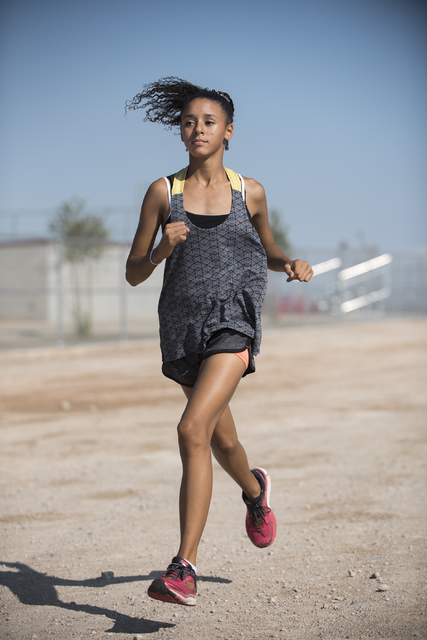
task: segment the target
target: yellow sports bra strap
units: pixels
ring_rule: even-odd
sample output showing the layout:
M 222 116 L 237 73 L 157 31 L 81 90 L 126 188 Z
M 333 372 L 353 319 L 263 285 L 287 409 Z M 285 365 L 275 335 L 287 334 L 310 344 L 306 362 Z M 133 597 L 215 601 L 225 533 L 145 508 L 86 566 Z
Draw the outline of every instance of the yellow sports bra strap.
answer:
M 188 167 L 185 167 L 176 173 L 173 182 L 171 194 L 174 195 L 183 193 L 186 175 L 187 175 Z M 229 181 L 231 185 L 232 189 L 237 191 L 242 192 L 242 186 L 240 177 L 234 170 L 224 167 L 226 173 Z
M 187 166 L 176 173 L 173 181 L 172 190 L 172 195 L 180 194 L 183 193 L 185 180 L 188 168 L 188 166 Z
M 232 189 L 238 191 L 242 191 L 241 181 L 239 175 L 233 170 L 224 167 L 225 170 L 228 178 L 230 182 Z

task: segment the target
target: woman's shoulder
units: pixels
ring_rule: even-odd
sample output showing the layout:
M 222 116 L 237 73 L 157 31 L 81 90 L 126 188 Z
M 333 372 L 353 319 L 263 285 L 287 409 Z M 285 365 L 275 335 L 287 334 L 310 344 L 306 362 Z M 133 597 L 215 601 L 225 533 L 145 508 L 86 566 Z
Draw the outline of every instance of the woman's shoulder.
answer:
M 168 175 L 165 175 L 152 182 L 149 187 L 147 193 L 149 192 L 153 195 L 159 195 L 160 197 L 165 194 L 167 195 L 174 182 L 174 178 L 179 176 L 182 172 L 182 170 Z
M 188 167 L 185 167 L 171 174 L 166 175 L 154 181 L 150 186 L 150 188 L 153 187 L 153 189 L 161 189 L 167 188 L 168 182 L 172 188 L 175 178 L 179 181 L 184 181 L 187 173 Z
M 163 186 L 166 187 L 165 181 L 165 177 L 162 177 L 157 179 L 150 183 L 148 190 L 154 191 L 154 192 L 162 188 Z
M 255 179 L 244 176 L 242 176 L 244 180 L 246 192 L 248 196 L 256 200 L 261 199 L 265 197 L 265 191 L 263 185 Z
M 169 208 L 169 191 L 167 183 L 165 177 L 161 177 L 151 183 L 147 190 L 146 195 L 144 201 L 152 207 L 154 207 L 159 210 L 165 210 Z
M 164 188 L 167 188 L 166 180 L 171 176 L 162 176 L 151 183 L 149 187 L 152 191 L 156 191 L 166 189 Z

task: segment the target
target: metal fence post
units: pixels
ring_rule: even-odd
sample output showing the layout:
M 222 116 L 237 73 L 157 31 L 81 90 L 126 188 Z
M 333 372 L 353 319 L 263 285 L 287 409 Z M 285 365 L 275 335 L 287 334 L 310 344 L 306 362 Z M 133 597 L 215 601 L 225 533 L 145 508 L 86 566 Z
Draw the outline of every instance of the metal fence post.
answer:
M 64 336 L 64 318 L 63 289 L 63 242 L 59 240 L 56 243 L 56 310 L 56 345 L 61 348 L 65 343 Z

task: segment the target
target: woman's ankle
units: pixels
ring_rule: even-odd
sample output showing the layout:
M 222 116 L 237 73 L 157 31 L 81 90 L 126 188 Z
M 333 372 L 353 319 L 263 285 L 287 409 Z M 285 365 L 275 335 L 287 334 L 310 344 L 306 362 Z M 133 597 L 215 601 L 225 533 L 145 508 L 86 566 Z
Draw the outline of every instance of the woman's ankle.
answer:
M 249 500 L 253 500 L 259 497 L 261 493 L 262 490 L 260 485 L 258 481 L 255 476 L 251 472 L 250 474 L 252 478 L 253 481 L 251 483 L 249 487 L 243 488 L 243 491 L 245 495 Z

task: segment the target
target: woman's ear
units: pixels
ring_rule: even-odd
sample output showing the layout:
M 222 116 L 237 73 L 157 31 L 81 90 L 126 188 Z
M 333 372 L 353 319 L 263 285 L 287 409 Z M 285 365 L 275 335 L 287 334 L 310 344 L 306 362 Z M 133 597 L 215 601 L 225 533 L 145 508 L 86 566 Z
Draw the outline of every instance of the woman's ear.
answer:
M 229 140 L 233 137 L 234 131 L 234 126 L 231 122 L 226 128 L 225 140 Z
M 229 124 L 226 129 L 226 131 L 225 136 L 223 141 L 224 147 L 226 151 L 229 150 L 229 140 L 233 137 L 234 129 L 233 124 Z

